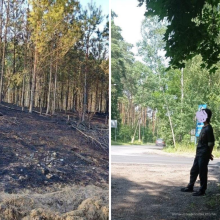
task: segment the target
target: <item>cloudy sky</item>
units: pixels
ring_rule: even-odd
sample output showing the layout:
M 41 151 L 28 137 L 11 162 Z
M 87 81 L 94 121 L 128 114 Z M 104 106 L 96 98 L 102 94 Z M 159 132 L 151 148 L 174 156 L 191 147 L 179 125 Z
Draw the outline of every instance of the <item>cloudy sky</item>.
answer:
M 144 6 L 140 7 L 137 7 L 139 1 L 135 0 L 111 0 L 111 8 L 118 16 L 115 20 L 116 25 L 120 26 L 122 30 L 122 35 L 125 41 L 129 43 L 131 43 L 135 46 L 137 42 L 141 40 L 142 39 L 140 31 L 141 29 L 141 24 L 144 19 L 145 8 Z M 135 53 L 138 51 L 134 48 L 133 51 Z

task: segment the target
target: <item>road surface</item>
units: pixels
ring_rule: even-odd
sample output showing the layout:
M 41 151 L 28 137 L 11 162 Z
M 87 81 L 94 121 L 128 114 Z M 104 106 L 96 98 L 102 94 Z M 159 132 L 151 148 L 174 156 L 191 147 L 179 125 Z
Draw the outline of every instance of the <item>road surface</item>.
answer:
M 129 146 L 121 145 L 112 145 L 111 148 L 111 162 L 114 163 L 123 163 L 144 164 L 159 164 L 188 165 L 193 163 L 195 155 L 182 156 L 180 155 L 168 153 L 162 151 L 162 147 L 158 146 L 148 145 L 132 145 L 134 146 L 128 145 Z M 220 166 L 220 159 L 215 159 L 212 161 L 210 161 L 209 166 L 216 166 L 216 165 Z

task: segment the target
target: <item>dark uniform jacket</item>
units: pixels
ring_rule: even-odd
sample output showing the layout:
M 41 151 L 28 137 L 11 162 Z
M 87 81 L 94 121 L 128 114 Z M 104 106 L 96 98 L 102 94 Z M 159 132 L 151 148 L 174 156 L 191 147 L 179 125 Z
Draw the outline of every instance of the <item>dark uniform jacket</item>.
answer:
M 200 134 L 198 143 L 196 152 L 196 156 L 209 157 L 210 157 L 210 148 L 208 144 L 209 143 L 213 143 L 213 146 L 215 141 L 215 140 L 213 132 L 213 129 L 211 125 L 209 123 L 208 125 L 203 127 Z

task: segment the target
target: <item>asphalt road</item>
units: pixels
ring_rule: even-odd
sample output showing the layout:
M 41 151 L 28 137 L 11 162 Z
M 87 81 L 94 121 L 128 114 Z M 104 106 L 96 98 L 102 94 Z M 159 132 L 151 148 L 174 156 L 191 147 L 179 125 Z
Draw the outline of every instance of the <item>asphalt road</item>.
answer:
M 194 159 L 194 155 L 190 156 L 180 156 L 180 155 L 164 153 L 162 150 L 162 147 L 153 146 L 147 145 L 122 146 L 112 145 L 111 148 L 111 162 L 114 163 L 123 163 L 144 164 L 163 164 L 184 165 L 188 165 L 193 163 Z M 220 159 L 215 159 L 212 161 L 210 161 L 209 166 L 216 166 L 216 165 L 220 166 Z

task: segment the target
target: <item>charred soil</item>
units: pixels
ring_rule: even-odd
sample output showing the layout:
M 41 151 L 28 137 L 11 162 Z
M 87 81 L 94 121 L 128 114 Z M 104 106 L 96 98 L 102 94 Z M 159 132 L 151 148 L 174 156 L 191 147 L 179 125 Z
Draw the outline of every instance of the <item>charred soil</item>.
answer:
M 0 219 L 98 219 L 108 219 L 108 171 L 109 167 L 108 156 L 108 151 L 104 150 L 77 130 L 71 126 L 71 119 L 67 122 L 67 116 L 61 113 L 54 116 L 47 116 L 34 113 L 23 112 L 14 106 L 6 104 L 0 106 L 0 112 L 4 115 L 0 117 L 0 175 L 1 179 L 0 184 L 0 200 L 1 204 L 0 209 Z M 91 129 L 98 125 L 104 126 L 103 122 L 105 121 L 102 116 L 96 117 L 93 123 L 91 123 Z M 96 210 L 93 212 L 89 211 L 88 204 Z M 70 115 L 73 119 L 75 115 Z M 85 215 L 90 213 L 89 217 Z M 23 204 L 23 209 L 20 205 Z M 56 216 L 54 213 L 56 209 Z

